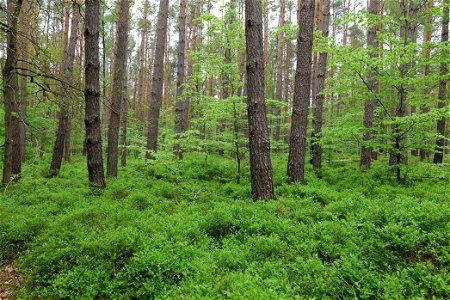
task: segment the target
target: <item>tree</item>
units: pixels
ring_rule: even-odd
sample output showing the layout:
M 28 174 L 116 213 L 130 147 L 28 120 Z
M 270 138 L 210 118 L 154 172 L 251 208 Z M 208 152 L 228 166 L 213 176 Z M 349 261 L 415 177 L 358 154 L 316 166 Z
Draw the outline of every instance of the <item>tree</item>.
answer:
M 367 143 L 372 137 L 372 132 L 374 113 L 377 102 L 377 99 L 369 99 L 365 101 L 364 110 L 364 123 L 365 131 L 363 137 L 363 141 Z M 367 44 L 371 59 L 376 59 L 378 56 L 377 49 L 379 46 L 377 39 L 377 34 L 379 27 L 376 23 L 370 26 L 367 32 Z M 360 165 L 363 167 L 370 168 L 373 148 L 363 143 L 361 147 Z M 368 87 L 372 93 L 377 93 L 378 89 L 378 84 L 375 78 L 375 71 L 370 71 L 367 77 Z M 379 0 L 370 0 L 368 10 L 369 14 L 371 14 L 375 20 L 378 13 L 379 4 Z
M 166 45 L 168 14 L 169 5 L 168 0 L 160 0 L 156 31 L 156 44 L 152 82 L 152 89 L 149 103 L 148 118 L 147 145 L 147 151 L 157 151 L 159 124 L 159 119 L 163 98 L 163 88 L 164 66 L 164 53 Z M 152 158 L 151 152 L 147 152 L 147 158 Z
M 120 0 L 119 2 L 117 16 L 115 56 L 114 60 L 116 65 L 114 70 L 112 87 L 113 93 L 111 103 L 111 112 L 109 120 L 107 155 L 107 177 L 117 177 L 118 151 L 118 144 L 120 120 L 120 116 L 122 108 L 122 104 L 125 92 L 124 85 L 126 74 L 127 51 L 128 45 L 127 37 L 128 33 L 129 7 L 129 0 Z
M 283 41 L 284 31 L 285 7 L 285 0 L 281 0 L 279 20 L 278 25 L 279 27 L 277 37 L 276 65 L 276 80 L 275 95 L 275 99 L 282 102 L 283 84 Z M 281 108 L 279 105 L 275 105 L 274 109 L 275 125 L 275 130 L 273 136 L 275 141 L 279 141 L 281 134 Z
M 436 163 L 443 163 L 443 156 L 445 140 L 445 126 L 446 128 L 445 115 L 437 121 L 437 131 L 439 135 L 438 139 L 436 141 L 436 151 L 434 155 L 433 162 Z M 441 41 L 444 45 L 448 45 L 449 33 L 449 0 L 444 0 L 443 3 L 442 32 L 441 30 Z M 444 109 L 446 102 L 446 97 L 447 89 L 446 82 L 445 78 L 441 78 L 439 82 L 439 96 L 438 108 Z M 442 61 L 440 64 L 440 75 L 443 77 L 448 75 L 448 70 L 447 61 Z M 448 56 L 448 51 L 444 51 L 445 56 Z
M 20 126 L 21 118 L 20 114 L 18 76 L 16 71 L 17 57 L 18 53 L 17 46 L 18 20 L 23 1 L 21 0 L 7 0 L 7 55 L 3 70 L 3 85 L 5 108 L 5 146 L 4 153 L 3 174 L 2 183 L 6 185 L 12 180 L 20 178 L 22 160 L 20 148 Z
M 89 180 L 92 185 L 99 187 L 105 187 L 104 172 L 102 156 L 101 124 L 100 117 L 100 93 L 99 70 L 100 65 L 99 60 L 99 30 L 100 0 L 86 0 L 86 12 L 85 14 L 86 26 L 84 34 L 85 40 L 85 120 L 87 161 Z
M 266 116 L 266 109 L 264 95 L 264 69 L 262 27 L 262 17 L 261 2 L 258 0 L 245 0 L 245 22 L 247 65 L 247 91 L 248 95 L 247 102 L 248 119 L 249 127 L 250 164 L 252 193 L 253 199 L 263 199 L 268 200 L 274 198 L 274 191 L 272 169 L 270 157 L 270 147 L 269 134 Z
M 58 117 L 58 126 L 56 132 L 56 137 L 53 148 L 52 159 L 50 167 L 51 175 L 55 175 L 60 171 L 65 146 L 67 147 L 66 139 L 68 139 L 68 134 L 70 130 L 69 120 L 71 96 L 73 93 L 72 87 L 73 81 L 73 69 L 75 57 L 75 49 L 77 44 L 80 12 L 80 6 L 75 0 L 72 5 L 72 11 L 71 28 L 69 44 L 66 51 L 63 52 L 62 63 L 62 75 L 63 77 L 61 94 L 64 96 L 60 103 L 60 111 Z
M 314 19 L 314 0 L 303 0 L 299 9 L 300 16 L 298 18 L 300 29 L 297 36 L 297 62 L 295 78 L 294 97 L 292 111 L 292 117 L 287 174 L 291 182 L 304 183 L 304 177 L 305 157 L 307 145 L 306 143 L 307 133 L 307 119 L 310 96 L 311 78 L 311 65 Z
M 322 153 L 323 151 L 320 142 L 323 119 L 323 108 L 325 96 L 322 92 L 324 88 L 328 55 L 327 50 L 322 50 L 319 55 L 318 63 L 318 67 L 315 80 L 316 80 L 315 89 L 316 89 L 315 96 L 313 100 L 314 105 L 313 124 L 314 133 L 313 134 L 314 140 L 312 144 L 312 164 L 316 173 L 320 173 L 322 161 Z M 322 31 L 322 36 L 324 39 L 328 38 L 329 33 L 330 15 L 330 0 L 323 0 L 321 16 L 322 21 L 320 30 Z
M 181 99 L 183 92 L 183 86 L 185 82 L 186 78 L 185 67 L 185 53 L 186 45 L 185 41 L 186 33 L 186 10 L 187 0 L 180 0 L 179 15 L 179 32 L 178 51 L 177 74 L 177 90 L 176 95 L 177 97 L 175 105 L 175 112 L 176 116 L 175 123 L 175 132 L 179 134 L 187 130 L 188 120 L 188 99 Z M 174 151 L 178 158 L 182 159 L 183 155 L 178 142 L 174 147 Z M 177 135 L 176 139 L 179 139 L 179 135 Z

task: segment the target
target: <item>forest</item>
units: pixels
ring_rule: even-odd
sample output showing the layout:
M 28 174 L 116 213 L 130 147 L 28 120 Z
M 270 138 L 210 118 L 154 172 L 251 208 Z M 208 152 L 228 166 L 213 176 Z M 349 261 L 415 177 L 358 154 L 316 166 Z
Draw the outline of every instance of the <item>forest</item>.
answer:
M 0 188 L 0 299 L 450 299 L 450 201 L 449 0 L 35 0 L 0 0 L 0 56 L 2 100 L 0 107 L 0 166 L 3 172 Z

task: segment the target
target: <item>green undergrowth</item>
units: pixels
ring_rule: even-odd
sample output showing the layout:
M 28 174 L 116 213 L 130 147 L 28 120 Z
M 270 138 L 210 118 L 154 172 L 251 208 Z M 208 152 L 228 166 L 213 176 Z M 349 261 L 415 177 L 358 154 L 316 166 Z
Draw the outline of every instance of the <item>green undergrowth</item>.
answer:
M 220 298 L 243 299 L 413 299 L 447 299 L 450 294 L 450 216 L 448 166 L 420 165 L 408 171 L 406 184 L 396 184 L 388 168 L 376 163 L 370 171 L 361 172 L 357 165 L 324 166 L 322 179 L 316 179 L 308 165 L 306 185 L 287 185 L 286 180 L 286 156 L 274 157 L 274 174 L 277 199 L 269 202 L 251 200 L 248 162 L 243 167 L 243 183 L 237 185 L 233 160 L 221 157 L 188 154 L 182 162 L 163 157 L 156 161 L 130 160 L 126 169 L 120 169 L 118 179 L 108 179 L 106 189 L 102 191 L 90 188 L 87 182 L 84 157 L 77 157 L 64 167 L 57 178 L 45 178 L 49 158 L 25 164 L 23 180 L 7 187 L 0 196 L 0 261 L 11 263 L 20 271 L 23 281 L 16 295 L 18 299 L 209 299 Z

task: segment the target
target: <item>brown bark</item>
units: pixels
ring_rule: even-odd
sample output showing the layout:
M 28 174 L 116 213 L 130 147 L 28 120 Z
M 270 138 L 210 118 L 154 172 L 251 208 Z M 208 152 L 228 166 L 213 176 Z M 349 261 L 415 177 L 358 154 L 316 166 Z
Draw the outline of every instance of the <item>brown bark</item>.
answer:
M 86 0 L 86 10 L 85 14 L 86 26 L 84 34 L 85 38 L 85 76 L 86 80 L 85 87 L 85 115 L 86 143 L 87 161 L 89 180 L 92 185 L 99 187 L 105 187 L 104 172 L 102 156 L 101 124 L 100 115 L 100 93 L 99 70 L 100 66 L 99 59 L 99 32 L 100 0 Z
M 78 35 L 79 20 L 80 16 L 79 11 L 80 8 L 78 3 L 74 0 L 72 7 L 72 11 L 71 28 L 69 44 L 66 51 L 63 56 L 62 67 L 63 80 L 62 87 L 62 94 L 65 94 L 60 103 L 60 111 L 58 117 L 58 126 L 56 132 L 56 137 L 53 148 L 52 159 L 50 167 L 51 175 L 55 175 L 59 172 L 64 153 L 65 141 L 67 137 L 67 134 L 70 130 L 69 126 L 70 102 L 73 92 L 71 88 L 73 81 L 73 68 L 75 56 L 75 51 Z
M 117 14 L 115 50 L 114 59 L 116 65 L 113 77 L 112 87 L 113 93 L 111 101 L 111 112 L 109 120 L 108 140 L 107 151 L 107 177 L 117 177 L 118 151 L 118 144 L 120 120 L 121 109 L 124 96 L 124 83 L 126 75 L 127 50 L 128 42 L 127 38 L 128 34 L 129 6 L 129 0 L 119 0 L 118 10 Z
M 437 132 L 440 136 L 436 141 L 436 151 L 434 155 L 433 162 L 437 164 L 438 163 L 443 163 L 444 149 L 443 149 L 445 142 L 445 133 L 446 121 L 444 116 L 441 119 L 437 121 Z M 440 65 L 440 75 L 443 77 L 440 79 L 439 90 L 439 94 L 438 96 L 439 100 L 438 104 L 438 108 L 443 109 L 446 104 L 446 96 L 447 90 L 446 81 L 444 78 L 448 73 L 448 68 L 447 63 L 443 61 Z M 449 34 L 449 0 L 445 0 L 444 2 L 442 24 L 441 39 L 441 43 L 448 44 Z M 445 52 L 445 56 L 447 56 L 449 52 Z
M 369 142 L 372 138 L 372 134 L 373 120 L 375 108 L 377 103 L 376 99 L 371 99 L 366 100 L 364 110 L 364 122 L 365 132 L 363 138 L 364 143 Z M 367 41 L 368 47 L 370 54 L 370 59 L 376 59 L 378 56 L 377 50 L 379 46 L 377 39 L 377 34 L 379 27 L 376 25 L 369 28 L 367 34 Z M 364 144 L 361 146 L 360 163 L 360 167 L 370 168 L 373 148 Z M 374 78 L 376 74 L 373 70 L 368 73 L 368 87 L 371 93 L 378 93 L 378 81 Z M 368 10 L 369 14 L 378 15 L 379 0 L 370 0 Z
M 281 101 L 282 101 L 283 83 L 283 49 L 284 31 L 280 31 L 277 36 L 277 41 L 276 64 L 277 67 L 276 78 L 275 99 Z M 281 134 L 281 108 L 279 105 L 275 105 L 274 110 L 275 124 L 274 137 L 273 135 L 275 141 L 279 141 Z M 280 7 L 280 12 L 278 26 L 283 28 L 285 20 L 285 0 L 281 0 Z
M 170 98 L 169 93 L 169 57 L 170 37 L 168 32 L 167 32 L 165 45 L 166 45 L 164 53 L 164 69 L 163 90 L 163 104 L 164 110 L 168 110 L 167 109 L 169 105 Z
M 250 164 L 252 193 L 253 199 L 263 199 L 267 200 L 275 198 L 274 191 L 272 169 L 270 157 L 270 148 L 269 133 L 267 124 L 264 91 L 264 62 L 262 29 L 261 2 L 258 0 L 245 0 L 245 30 L 246 34 L 247 74 L 247 93 L 248 91 L 247 103 L 249 130 L 250 158 Z
M 135 114 L 138 120 L 143 124 L 144 122 L 144 106 L 145 100 L 143 95 L 145 95 L 144 92 L 145 66 L 146 53 L 148 37 L 148 8 L 149 4 L 148 0 L 144 1 L 143 16 L 143 23 L 141 33 L 141 41 L 139 51 L 139 56 L 138 73 L 137 84 L 135 90 L 135 95 L 134 99 L 135 103 Z
M 314 139 L 312 143 L 312 165 L 317 174 L 320 175 L 322 160 L 322 148 L 320 143 L 323 120 L 323 108 L 325 97 L 321 92 L 323 91 L 325 83 L 328 53 L 324 51 L 319 54 L 318 67 L 316 75 L 316 82 L 315 87 L 316 91 L 315 96 L 313 99 L 314 103 L 314 113 L 312 122 L 314 131 L 313 135 Z M 323 38 L 328 38 L 329 33 L 330 15 L 330 0 L 323 0 L 322 3 L 321 20 L 322 20 L 320 24 Z
M 297 64 L 295 77 L 294 98 L 292 112 L 292 117 L 287 174 L 291 182 L 304 183 L 304 177 L 305 157 L 307 145 L 306 141 L 307 135 L 307 120 L 311 82 L 311 65 L 314 21 L 314 0 L 303 0 L 300 9 L 299 23 L 303 29 L 298 32 L 297 41 Z
M 164 52 L 166 45 L 167 26 L 169 5 L 168 0 L 160 0 L 157 24 L 156 29 L 156 43 L 153 72 L 152 81 L 152 87 L 150 105 L 148 112 L 148 121 L 147 144 L 147 150 L 152 151 L 157 151 L 160 112 L 163 99 L 163 88 L 164 66 Z M 151 153 L 147 152 L 147 158 L 152 158 Z
M 182 98 L 183 92 L 183 85 L 186 79 L 185 71 L 185 67 L 186 31 L 186 10 L 187 0 L 180 0 L 179 15 L 179 33 L 178 52 L 177 75 L 177 90 L 176 95 L 177 97 L 175 105 L 175 127 L 176 139 L 179 139 L 179 134 L 187 130 L 188 118 L 187 120 L 188 99 Z M 180 159 L 184 158 L 183 157 L 182 151 L 178 142 L 174 147 L 174 152 L 176 156 Z
M 8 27 L 7 36 L 7 55 L 3 70 L 3 82 L 5 117 L 5 143 L 3 169 L 3 176 L 2 183 L 5 185 L 9 184 L 11 180 L 19 179 L 21 171 L 20 138 L 20 118 L 18 76 L 15 69 L 17 61 L 17 43 L 18 19 L 22 5 L 22 0 L 7 0 L 7 23 Z
M 264 33 L 264 37 L 263 41 L 264 45 L 264 69 L 265 95 L 268 96 L 269 94 L 269 74 L 268 61 L 268 57 L 269 51 L 268 53 L 269 39 L 269 19 L 268 15 L 269 13 L 268 0 L 264 0 L 264 22 L 263 27 Z

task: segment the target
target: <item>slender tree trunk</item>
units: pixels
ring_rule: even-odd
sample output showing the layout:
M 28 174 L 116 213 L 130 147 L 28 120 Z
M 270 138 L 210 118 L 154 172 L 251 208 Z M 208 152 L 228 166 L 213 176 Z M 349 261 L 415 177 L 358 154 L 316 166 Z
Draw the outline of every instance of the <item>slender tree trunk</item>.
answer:
M 441 119 L 437 121 L 437 131 L 440 136 L 436 141 L 436 150 L 433 161 L 436 164 L 443 163 L 444 149 L 443 149 L 445 142 L 445 133 L 446 121 L 444 116 Z M 444 77 L 448 75 L 448 67 L 446 62 L 441 62 L 440 67 L 440 75 L 442 76 L 440 80 L 439 91 L 439 96 L 438 108 L 443 109 L 446 104 L 446 96 L 447 90 L 446 81 Z M 441 43 L 448 44 L 449 34 L 449 0 L 444 0 L 443 11 L 442 26 L 441 37 Z M 446 51 L 444 57 L 448 56 L 448 51 Z
M 86 21 L 85 38 L 85 76 L 86 80 L 85 93 L 85 118 L 86 140 L 87 161 L 89 180 L 92 185 L 100 187 L 105 187 L 104 172 L 102 154 L 101 125 L 100 114 L 100 93 L 99 70 L 100 66 L 99 59 L 99 32 L 100 0 L 86 0 L 86 10 L 85 17 Z
M 169 32 L 167 32 L 165 45 L 166 45 L 164 53 L 164 69 L 163 90 L 163 104 L 164 110 L 167 110 L 169 105 L 170 98 L 169 91 L 169 61 L 170 43 L 170 39 Z
M 7 38 L 7 55 L 3 70 L 3 85 L 5 108 L 5 143 L 3 169 L 3 177 L 2 182 L 4 185 L 9 184 L 11 180 L 19 178 L 21 171 L 20 138 L 20 118 L 18 77 L 16 72 L 17 54 L 17 43 L 18 19 L 22 4 L 22 0 L 7 0 L 7 21 L 8 25 Z
M 310 97 L 311 77 L 311 65 L 314 19 L 314 0 L 303 0 L 300 9 L 299 23 L 303 29 L 298 32 L 297 41 L 297 65 L 295 77 L 294 96 L 292 115 L 292 121 L 290 137 L 288 164 L 288 169 L 287 174 L 291 182 L 304 183 L 304 178 L 305 156 L 307 148 L 306 137 L 307 139 L 307 123 L 308 109 Z
M 366 100 L 364 110 L 364 122 L 365 132 L 363 136 L 363 140 L 364 142 L 361 148 L 360 166 L 366 168 L 370 168 L 372 156 L 373 148 L 365 144 L 372 139 L 372 132 L 374 113 L 377 102 L 372 96 L 372 99 Z M 377 40 L 378 25 L 373 25 L 368 29 L 367 36 L 367 42 L 370 53 L 370 58 L 375 60 L 378 56 L 378 51 L 379 44 Z M 376 75 L 374 71 L 370 71 L 368 74 L 368 88 L 370 89 L 370 93 L 378 93 L 378 84 L 376 79 L 374 78 Z M 377 0 L 370 0 L 368 11 L 371 14 L 375 16 L 378 15 L 379 1 Z
M 277 67 L 276 78 L 275 99 L 282 102 L 283 82 L 283 53 L 284 35 L 284 31 L 280 31 L 277 36 L 277 42 L 276 63 Z M 274 109 L 275 125 L 274 135 L 273 136 L 275 141 L 279 141 L 281 136 L 281 109 L 280 105 L 275 105 Z M 280 7 L 280 12 L 278 26 L 283 28 L 285 20 L 285 0 L 281 0 Z
M 56 138 L 54 144 L 50 169 L 51 175 L 56 175 L 60 170 L 64 152 L 65 141 L 67 137 L 67 134 L 70 130 L 68 122 L 70 111 L 70 104 L 73 92 L 71 86 L 73 82 L 73 68 L 75 57 L 75 50 L 78 36 L 79 20 L 80 16 L 79 11 L 80 8 L 78 3 L 74 0 L 72 7 L 72 13 L 71 28 L 69 44 L 64 56 L 63 55 L 62 69 L 64 81 L 62 85 L 62 93 L 64 96 L 60 103 L 60 111 L 58 117 L 58 125 L 56 133 Z
M 264 33 L 264 37 L 263 41 L 264 45 L 264 69 L 265 91 L 265 95 L 268 96 L 269 94 L 269 73 L 268 62 L 268 58 L 269 50 L 268 52 L 269 40 L 269 28 L 268 30 L 269 24 L 269 7 L 268 0 L 264 0 L 264 22 L 263 27 Z
M 147 150 L 152 151 L 157 151 L 160 112 L 163 99 L 163 88 L 164 66 L 164 52 L 166 45 L 167 26 L 169 5 L 168 0 L 160 0 L 160 3 L 156 31 L 156 46 L 152 82 L 152 89 L 150 102 L 150 106 L 148 112 L 148 121 L 147 144 Z M 151 153 L 147 152 L 147 158 L 152 158 Z
M 424 26 L 423 43 L 424 48 L 422 54 L 424 60 L 428 61 L 430 57 L 430 47 L 429 43 L 431 40 L 432 29 L 433 23 L 432 25 L 433 17 L 429 10 L 434 6 L 433 0 L 426 0 L 425 5 L 426 14 Z M 430 66 L 428 62 L 423 67 L 422 73 L 425 78 L 429 76 L 430 70 Z M 428 151 L 422 148 L 419 151 L 421 160 L 425 160 L 428 155 Z M 421 113 L 425 113 L 429 112 L 429 106 L 426 104 L 421 106 Z M 424 93 L 424 99 L 428 99 L 431 91 L 427 88 Z M 411 106 L 411 114 L 413 108 Z
M 25 163 L 26 139 L 26 131 L 27 109 L 27 93 L 28 53 L 30 50 L 30 42 L 32 39 L 32 25 L 35 21 L 34 10 L 34 4 L 29 2 L 28 0 L 24 0 L 19 18 L 19 33 L 18 38 L 19 50 L 19 57 L 22 69 L 21 72 L 22 73 L 20 85 L 20 115 L 21 119 L 20 126 L 20 153 L 21 161 Z
M 124 83 L 126 75 L 127 49 L 128 45 L 127 41 L 128 33 L 129 7 L 129 0 L 119 0 L 118 10 L 117 15 L 115 56 L 114 60 L 116 65 L 113 77 L 112 89 L 113 93 L 111 101 L 111 112 L 109 120 L 107 155 L 107 177 L 117 177 L 118 151 L 118 144 L 120 120 L 122 101 L 124 97 Z
M 135 114 L 140 123 L 144 125 L 144 102 L 145 104 L 144 95 L 144 89 L 145 67 L 146 51 L 147 47 L 148 35 L 148 8 L 149 4 L 148 0 L 144 1 L 143 18 L 143 23 L 141 33 L 141 41 L 139 51 L 139 55 L 138 74 L 137 83 L 135 91 Z
M 316 94 L 314 100 L 314 118 L 313 116 L 314 140 L 312 143 L 312 164 L 315 171 L 320 177 L 320 173 L 322 162 L 322 153 L 323 151 L 320 143 L 323 119 L 323 108 L 325 97 L 322 93 L 325 84 L 326 70 L 328 56 L 328 52 L 321 52 L 319 55 L 319 63 L 315 88 L 316 90 Z M 323 0 L 322 7 L 322 20 L 321 24 L 322 36 L 327 39 L 329 34 L 330 14 L 330 0 Z
M 270 148 L 269 133 L 267 124 L 264 91 L 264 62 L 262 28 L 261 2 L 258 0 L 245 0 L 245 29 L 246 35 L 247 73 L 247 84 L 248 96 L 247 101 L 249 132 L 251 181 L 253 198 L 269 200 L 274 198 L 274 191 L 272 169 L 270 157 Z
M 127 137 L 128 115 L 129 100 L 128 93 L 128 76 L 126 73 L 123 87 L 122 112 L 122 126 L 121 147 L 121 167 L 126 167 L 127 159 Z
M 180 138 L 179 134 L 187 130 L 187 125 L 188 121 L 185 117 L 187 113 L 184 111 L 188 109 L 188 99 L 182 99 L 183 93 L 183 85 L 186 79 L 185 72 L 185 53 L 186 45 L 185 41 L 186 33 L 186 10 L 187 0 L 180 0 L 179 15 L 179 33 L 178 52 L 177 75 L 177 90 L 176 95 L 177 97 L 175 105 L 175 127 L 176 139 Z M 178 142 L 174 147 L 174 152 L 176 156 L 180 159 L 184 158 L 183 157 L 182 151 Z

